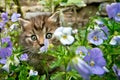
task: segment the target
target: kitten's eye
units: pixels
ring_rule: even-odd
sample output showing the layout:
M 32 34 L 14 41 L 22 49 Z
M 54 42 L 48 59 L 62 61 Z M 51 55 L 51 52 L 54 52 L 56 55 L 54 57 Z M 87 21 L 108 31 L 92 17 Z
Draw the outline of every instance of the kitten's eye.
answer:
M 52 33 L 47 33 L 46 35 L 46 39 L 48 39 L 52 38 Z
M 37 39 L 36 35 L 32 35 L 31 38 L 33 41 L 37 40 Z

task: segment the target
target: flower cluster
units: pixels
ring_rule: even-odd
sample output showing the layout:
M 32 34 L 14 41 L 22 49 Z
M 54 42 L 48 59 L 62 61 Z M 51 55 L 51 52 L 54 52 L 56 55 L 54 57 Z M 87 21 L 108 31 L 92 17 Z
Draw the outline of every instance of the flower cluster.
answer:
M 5 12 L 1 14 L 2 22 L 0 22 L 0 29 L 2 30 L 7 22 L 9 21 L 9 17 L 7 12 Z M 21 15 L 16 13 L 13 13 L 10 19 L 12 22 L 16 22 Z
M 22 61 L 26 61 L 28 58 L 27 54 L 24 54 L 20 56 L 20 59 L 19 58 L 18 60 L 18 55 L 20 54 L 14 54 L 13 52 L 14 46 L 11 40 L 12 37 L 9 35 L 9 31 L 10 33 L 15 27 L 17 23 L 14 22 L 17 22 L 19 17 L 20 17 L 20 14 L 16 13 L 13 13 L 10 17 L 10 19 L 8 13 L 7 12 L 3 12 L 1 15 L 2 21 L 0 23 L 0 39 L 1 37 L 0 42 L 0 64 L 4 64 L 3 65 L 1 68 L 8 72 L 9 72 L 9 69 L 10 65 L 14 65 L 17 66 L 20 62 L 20 60 Z M 12 24 L 9 24 L 12 22 L 13 23 L 12 26 L 11 26 L 7 26 Z M 8 31 L 8 27 L 10 28 Z M 3 35 L 2 33 L 3 31 Z
M 95 22 L 98 24 L 94 26 L 94 29 L 90 29 L 90 32 L 88 34 L 88 41 L 93 44 L 96 45 L 101 45 L 105 39 L 106 41 L 107 39 L 109 34 L 109 30 L 106 25 L 105 27 L 103 22 L 99 20 L 95 20 Z
M 73 65 L 74 67 L 85 80 L 89 80 L 90 79 L 90 75 L 96 74 L 97 75 L 102 75 L 106 72 L 108 72 L 107 68 L 104 66 L 106 66 L 106 62 L 103 56 L 103 55 L 102 51 L 98 48 L 93 48 L 90 50 L 88 50 L 84 47 L 83 46 L 79 47 L 76 51 L 76 55 L 71 61 L 68 66 L 69 67 Z
M 1 43 L 2 41 L 1 45 L 2 45 L 0 48 L 0 56 L 1 60 L 0 58 L 0 63 L 5 64 L 6 62 L 7 57 L 11 56 L 12 54 L 12 43 L 10 39 L 11 38 L 2 38 Z M 2 46 L 3 46 L 3 47 L 2 48 Z

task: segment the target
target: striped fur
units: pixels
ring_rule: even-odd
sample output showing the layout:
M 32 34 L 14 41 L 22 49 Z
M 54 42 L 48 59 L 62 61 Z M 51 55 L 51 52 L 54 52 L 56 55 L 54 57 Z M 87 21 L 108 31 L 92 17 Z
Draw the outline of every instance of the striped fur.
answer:
M 57 68 L 51 69 L 49 69 L 49 64 L 53 61 L 55 60 L 54 57 L 47 54 L 37 54 L 38 50 L 39 52 L 40 46 L 41 48 L 44 44 L 43 41 L 44 43 L 44 39 L 47 33 L 53 33 L 58 26 L 59 28 L 59 20 L 58 15 L 54 14 L 52 15 L 39 15 L 35 17 L 33 17 L 29 20 L 19 19 L 20 22 L 22 26 L 22 32 L 20 36 L 20 42 L 21 44 L 24 48 L 25 49 L 24 52 L 27 52 L 29 56 L 29 58 L 28 63 L 32 66 L 33 66 L 35 70 L 39 71 L 39 74 L 43 74 L 47 72 L 46 71 L 43 67 L 44 67 L 49 70 L 48 71 L 48 72 L 56 69 Z M 32 41 L 31 36 L 35 36 L 38 38 L 36 39 L 38 40 L 33 40 Z M 51 39 L 48 40 L 51 42 L 56 42 L 54 41 L 53 41 L 52 37 Z M 37 38 L 33 37 L 33 39 L 35 39 Z M 42 63 L 45 61 L 46 61 L 46 63 Z

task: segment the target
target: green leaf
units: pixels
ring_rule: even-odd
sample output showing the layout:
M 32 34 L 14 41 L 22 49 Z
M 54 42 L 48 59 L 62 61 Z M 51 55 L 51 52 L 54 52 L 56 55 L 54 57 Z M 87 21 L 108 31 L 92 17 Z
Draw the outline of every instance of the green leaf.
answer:
M 39 80 L 45 80 L 46 79 L 46 75 L 42 75 Z
M 86 5 L 83 0 L 68 0 L 67 5 L 76 5 L 78 7 L 82 7 L 86 6 Z

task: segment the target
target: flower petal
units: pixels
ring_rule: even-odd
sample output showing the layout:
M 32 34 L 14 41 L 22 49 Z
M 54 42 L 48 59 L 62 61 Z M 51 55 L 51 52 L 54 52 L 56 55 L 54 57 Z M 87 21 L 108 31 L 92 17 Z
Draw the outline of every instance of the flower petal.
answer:
M 69 34 L 65 40 L 63 37 L 60 39 L 60 42 L 64 45 L 69 45 L 73 43 L 74 41 L 74 37 L 70 35 Z
M 38 72 L 36 71 L 30 70 L 29 75 L 30 76 L 37 76 L 38 74 Z
M 84 79 L 89 80 L 89 76 L 93 73 L 91 73 L 91 69 L 89 65 L 84 61 L 78 57 L 75 57 L 75 59 L 74 57 L 72 61 L 75 68 Z
M 94 48 L 89 51 L 90 53 L 91 58 L 93 58 L 93 59 L 98 57 L 102 57 L 103 55 L 102 51 L 98 48 Z
M 0 63 L 2 64 L 6 64 L 7 60 L 5 58 L 1 58 L 3 59 L 0 59 Z
M 95 74 L 100 75 L 104 74 L 105 70 L 101 67 L 97 66 L 95 66 L 91 68 L 94 75 Z
M 70 27 L 65 27 L 62 32 L 66 35 L 71 35 L 72 33 L 72 28 Z
M 95 64 L 101 66 L 102 67 L 106 65 L 106 63 L 105 59 L 101 56 L 102 57 L 98 57 L 94 58 L 94 60 Z

